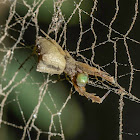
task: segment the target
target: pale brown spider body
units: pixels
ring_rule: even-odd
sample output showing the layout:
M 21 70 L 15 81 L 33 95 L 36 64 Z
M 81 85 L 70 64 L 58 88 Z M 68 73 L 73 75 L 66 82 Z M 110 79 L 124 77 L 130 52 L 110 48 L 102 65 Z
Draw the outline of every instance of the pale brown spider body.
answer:
M 37 66 L 37 71 L 52 74 L 57 74 L 66 73 L 70 78 L 76 91 L 79 92 L 80 95 L 83 96 L 87 97 L 87 98 L 92 100 L 92 102 L 101 103 L 106 97 L 109 93 L 108 91 L 101 99 L 99 96 L 95 96 L 95 94 L 86 92 L 86 87 L 85 89 L 86 82 L 84 85 L 80 86 L 79 85 L 81 84 L 77 83 L 77 75 L 80 73 L 82 73 L 88 76 L 88 75 L 92 75 L 96 77 L 101 77 L 102 79 L 107 81 L 111 83 L 111 84 L 115 84 L 115 82 L 114 78 L 107 73 L 100 70 L 95 67 L 92 67 L 85 63 L 80 62 L 75 60 L 68 52 L 68 51 L 62 49 L 56 41 L 52 39 L 47 35 L 46 34 L 46 38 L 42 37 L 39 37 L 37 41 L 38 48 L 39 52 L 39 62 Z

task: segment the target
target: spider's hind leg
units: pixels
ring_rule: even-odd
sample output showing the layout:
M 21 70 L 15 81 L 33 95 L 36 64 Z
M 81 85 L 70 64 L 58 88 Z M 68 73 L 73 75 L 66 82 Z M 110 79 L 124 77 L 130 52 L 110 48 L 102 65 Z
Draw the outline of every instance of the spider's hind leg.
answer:
M 77 85 L 74 81 L 73 79 L 72 81 L 76 91 L 80 94 L 78 95 L 85 96 L 87 98 L 92 100 L 92 102 L 101 103 L 102 103 L 105 98 L 107 97 L 110 92 L 109 90 L 104 96 L 100 98 L 99 96 L 95 96 L 97 95 L 93 93 L 90 93 L 86 92 L 86 91 L 85 87 L 81 87 L 77 86 Z

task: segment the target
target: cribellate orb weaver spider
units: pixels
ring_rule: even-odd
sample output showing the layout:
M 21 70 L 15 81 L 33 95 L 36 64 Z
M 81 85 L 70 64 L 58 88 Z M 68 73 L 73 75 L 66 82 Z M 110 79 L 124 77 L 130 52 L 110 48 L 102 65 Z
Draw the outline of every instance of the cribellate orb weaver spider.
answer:
M 36 43 L 36 50 L 38 57 L 38 62 L 37 69 L 35 69 L 39 72 L 48 73 L 52 75 L 55 74 L 62 74 L 63 72 L 70 77 L 70 79 L 75 89 L 80 95 L 92 100 L 92 102 L 98 103 L 102 103 L 103 101 L 111 91 L 112 91 L 120 95 L 126 95 L 132 100 L 138 101 L 139 102 L 140 100 L 134 96 L 130 93 L 129 93 L 116 82 L 113 76 L 111 76 L 106 72 L 99 69 L 95 67 L 93 67 L 85 63 L 77 61 L 71 56 L 67 50 L 63 50 L 59 44 L 54 40 L 42 31 L 46 36 L 47 37 L 38 37 Z M 106 81 L 104 82 L 110 83 L 108 84 L 114 87 L 115 88 L 108 88 L 108 92 L 102 97 L 96 96 L 96 94 L 87 92 L 85 87 L 86 85 L 89 81 L 89 75 L 97 77 L 100 77 L 102 80 L 102 82 Z

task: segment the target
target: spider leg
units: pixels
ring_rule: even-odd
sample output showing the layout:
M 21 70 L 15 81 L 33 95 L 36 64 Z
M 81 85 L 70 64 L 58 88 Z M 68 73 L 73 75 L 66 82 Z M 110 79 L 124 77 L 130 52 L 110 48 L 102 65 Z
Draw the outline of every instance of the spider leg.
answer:
M 105 80 L 111 83 L 112 84 L 116 84 L 116 83 L 113 77 L 109 75 L 109 74 L 94 67 L 89 66 L 88 64 L 76 61 L 76 66 L 77 64 L 78 69 L 83 70 L 81 71 L 88 73 L 86 74 L 92 75 L 98 77 L 100 77 Z
M 72 81 L 76 91 L 80 94 L 78 95 L 85 96 L 87 98 L 92 100 L 92 102 L 101 103 L 102 103 L 105 98 L 107 97 L 110 92 L 109 90 L 104 96 L 100 98 L 99 96 L 96 96 L 96 94 L 86 92 L 86 91 L 85 87 L 81 87 L 77 86 L 77 85 L 74 81 L 73 79 Z

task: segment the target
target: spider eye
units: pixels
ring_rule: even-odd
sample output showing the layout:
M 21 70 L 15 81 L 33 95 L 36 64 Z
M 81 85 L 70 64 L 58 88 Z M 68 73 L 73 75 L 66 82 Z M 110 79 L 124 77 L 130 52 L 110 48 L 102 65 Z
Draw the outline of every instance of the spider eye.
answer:
M 41 46 L 37 45 L 35 46 L 34 46 L 33 50 L 33 54 L 37 55 L 38 57 L 40 54 L 40 47 Z
M 77 84 L 78 86 L 82 87 L 86 86 L 87 83 L 89 79 L 87 74 L 81 73 L 80 72 L 77 76 L 77 80 L 76 78 Z

